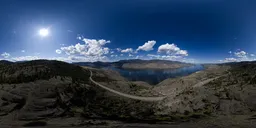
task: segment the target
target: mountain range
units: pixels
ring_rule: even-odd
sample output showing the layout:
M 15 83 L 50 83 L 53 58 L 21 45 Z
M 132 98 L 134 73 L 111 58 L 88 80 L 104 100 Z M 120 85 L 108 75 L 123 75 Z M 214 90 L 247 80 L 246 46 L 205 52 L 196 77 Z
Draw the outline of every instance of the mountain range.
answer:
M 98 68 L 103 67 L 112 67 L 128 69 L 170 69 L 179 68 L 187 66 L 191 66 L 192 64 L 177 61 L 159 60 L 144 60 L 136 59 L 133 59 L 129 60 L 122 60 L 115 62 L 103 62 L 99 61 L 95 62 L 77 62 L 72 64 L 74 64 L 82 66 L 86 66 Z

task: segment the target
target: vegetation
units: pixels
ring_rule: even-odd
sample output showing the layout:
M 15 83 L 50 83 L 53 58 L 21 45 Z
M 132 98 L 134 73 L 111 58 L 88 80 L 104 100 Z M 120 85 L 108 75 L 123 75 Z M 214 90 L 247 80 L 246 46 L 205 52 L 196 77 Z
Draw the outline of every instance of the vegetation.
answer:
M 48 79 L 59 76 L 63 78 L 64 77 L 71 77 L 73 82 L 79 81 L 81 80 L 85 82 L 88 82 L 89 75 L 90 75 L 89 71 L 84 70 L 80 67 L 79 66 L 71 65 L 67 63 L 58 61 L 38 60 L 34 60 L 36 61 L 32 61 L 24 62 L 7 64 L 3 66 L 0 67 L 0 83 L 10 83 L 8 84 L 14 83 L 18 83 L 31 82 L 37 80 L 44 79 Z

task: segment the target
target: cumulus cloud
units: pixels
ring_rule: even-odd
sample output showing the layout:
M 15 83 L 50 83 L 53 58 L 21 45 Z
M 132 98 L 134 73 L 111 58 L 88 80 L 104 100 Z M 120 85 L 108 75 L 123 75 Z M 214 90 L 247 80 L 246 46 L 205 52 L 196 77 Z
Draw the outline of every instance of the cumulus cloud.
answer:
M 132 48 L 128 48 L 120 51 L 123 53 L 132 53 L 133 51 L 133 49 Z
M 188 52 L 186 50 L 182 50 L 178 47 L 176 46 L 178 45 L 172 44 L 167 43 L 165 44 L 164 44 L 160 46 L 159 45 L 158 52 L 161 53 L 165 53 L 169 55 L 176 56 L 174 55 L 184 56 L 188 56 Z
M 96 60 L 97 61 L 102 61 L 99 59 L 103 59 L 106 58 L 106 54 L 110 53 L 110 49 L 107 47 L 104 46 L 109 43 L 110 43 L 110 41 L 102 39 L 98 40 L 94 39 L 89 39 L 81 37 L 77 37 L 77 39 L 78 39 L 84 42 L 85 43 L 77 43 L 77 44 L 64 47 L 60 47 L 62 48 L 56 50 L 56 53 L 61 54 L 59 53 L 63 52 L 70 57 L 71 55 L 71 60 L 81 60 L 92 61 Z M 84 57 L 86 58 L 83 58 Z
M 219 62 L 233 62 L 248 61 L 253 61 L 256 59 L 254 58 L 255 56 L 254 54 L 250 54 L 247 52 L 239 49 L 235 52 L 229 51 L 230 57 L 228 58 L 226 58 L 223 60 Z
M 6 52 L 2 53 L 1 56 L 5 58 L 9 58 L 10 56 L 10 54 Z
M 246 58 L 247 57 L 247 53 L 244 51 L 238 51 L 240 52 L 236 52 L 234 53 L 236 57 L 242 58 Z
M 57 49 L 56 52 L 57 54 L 61 54 L 63 52 L 59 49 Z
M 77 38 L 81 40 L 85 43 L 83 44 L 78 43 L 78 44 L 65 47 L 61 47 L 61 50 L 65 52 L 68 55 L 72 55 L 77 54 L 85 56 L 101 56 L 105 54 L 108 54 L 109 52 L 109 48 L 103 46 L 106 44 L 111 42 L 106 40 L 100 39 L 102 40 L 88 39 L 85 38 L 83 40 L 82 37 Z
M 188 52 L 185 50 L 180 50 L 176 52 L 176 55 L 187 56 L 188 56 Z
M 152 40 L 147 42 L 143 45 L 138 47 L 136 51 L 136 52 L 140 50 L 146 51 L 150 51 L 153 50 L 153 47 L 156 43 L 156 41 Z

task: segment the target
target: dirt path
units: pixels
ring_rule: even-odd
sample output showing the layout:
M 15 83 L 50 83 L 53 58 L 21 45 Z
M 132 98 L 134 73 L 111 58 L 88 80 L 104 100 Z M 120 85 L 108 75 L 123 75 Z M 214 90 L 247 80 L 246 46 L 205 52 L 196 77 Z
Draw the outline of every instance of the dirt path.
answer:
M 92 79 L 92 75 L 93 75 L 91 70 L 89 70 L 90 72 L 90 80 L 95 84 L 99 86 L 104 89 L 116 94 L 121 96 L 124 97 L 137 100 L 144 101 L 152 102 L 155 101 L 159 101 L 163 100 L 166 96 L 160 97 L 146 97 L 136 96 L 128 94 L 123 93 L 112 89 L 105 86 L 97 82 Z M 219 77 L 211 78 L 200 82 L 192 86 L 195 87 L 199 87 L 204 85 L 214 80 L 219 78 L 220 76 Z
M 146 97 L 136 96 L 128 94 L 127 94 L 120 92 L 117 91 L 107 87 L 99 83 L 98 83 L 92 79 L 92 74 L 93 76 L 91 69 L 90 71 L 90 80 L 95 84 L 106 90 L 107 90 L 118 95 L 128 98 L 142 101 L 149 101 L 147 102 L 160 101 L 162 100 L 166 97 Z
M 200 87 L 208 83 L 221 77 L 222 77 L 226 76 L 232 73 L 230 72 L 227 73 L 227 74 L 220 76 L 219 76 L 205 80 L 198 83 L 193 86 L 194 87 Z
M 219 77 L 211 78 L 200 82 L 194 85 L 193 87 L 200 87 L 216 79 L 220 78 L 220 75 Z

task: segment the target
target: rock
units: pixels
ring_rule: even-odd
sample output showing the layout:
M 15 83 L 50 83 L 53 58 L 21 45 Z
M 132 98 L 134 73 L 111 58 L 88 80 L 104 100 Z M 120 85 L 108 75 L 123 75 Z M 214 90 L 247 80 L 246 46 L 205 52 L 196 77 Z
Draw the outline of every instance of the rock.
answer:
M 4 92 L 4 94 L 2 96 L 2 100 L 9 101 L 7 102 L 19 103 L 23 103 L 25 99 L 23 97 L 13 94 L 12 94 L 8 92 Z
M 233 100 L 220 100 L 219 109 L 221 114 L 245 114 L 249 112 L 251 111 L 248 109 L 246 105 L 239 101 Z

